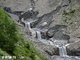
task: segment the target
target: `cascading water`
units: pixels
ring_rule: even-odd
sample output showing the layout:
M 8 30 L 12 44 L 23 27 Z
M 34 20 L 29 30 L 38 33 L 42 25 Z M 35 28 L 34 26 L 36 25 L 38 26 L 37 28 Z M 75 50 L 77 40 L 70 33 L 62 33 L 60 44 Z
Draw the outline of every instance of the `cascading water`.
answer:
M 38 40 L 41 40 L 41 35 L 40 31 L 36 31 L 36 35 Z
M 59 49 L 59 52 L 60 56 L 67 56 L 67 53 L 65 44 L 67 44 L 67 41 L 63 40 L 59 41 L 60 40 L 55 40 L 54 43 Z
M 25 27 L 29 30 L 31 30 L 30 22 L 26 22 L 25 25 Z
M 21 22 L 24 22 L 24 18 L 23 19 L 22 17 Z
M 61 46 L 63 47 L 59 47 L 59 52 L 60 56 L 67 56 L 66 47 L 67 46 Z

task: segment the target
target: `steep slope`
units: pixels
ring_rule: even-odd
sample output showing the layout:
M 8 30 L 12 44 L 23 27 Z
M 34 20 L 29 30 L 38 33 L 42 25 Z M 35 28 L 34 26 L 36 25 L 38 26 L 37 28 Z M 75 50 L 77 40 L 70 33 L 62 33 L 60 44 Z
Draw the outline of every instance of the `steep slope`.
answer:
M 1 55 L 0 60 L 1 58 L 7 60 L 8 59 L 12 59 L 21 60 L 19 59 L 28 60 L 47 60 L 41 56 L 34 47 L 35 46 L 26 39 L 25 40 L 21 34 L 21 30 L 20 32 L 21 28 L 20 30 L 19 25 L 18 27 L 15 23 L 8 15 L 3 9 L 0 9 L 0 57 Z M 10 57 L 6 58 L 5 56 L 8 56 L 6 55 L 11 56 L 16 56 L 16 58 L 8 58 Z M 4 57 L 2 57 L 3 55 Z

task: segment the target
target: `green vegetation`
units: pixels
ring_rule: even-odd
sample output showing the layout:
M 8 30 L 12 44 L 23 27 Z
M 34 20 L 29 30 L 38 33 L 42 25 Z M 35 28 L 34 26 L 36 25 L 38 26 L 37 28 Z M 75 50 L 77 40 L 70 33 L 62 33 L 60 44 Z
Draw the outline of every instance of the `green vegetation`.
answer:
M 8 17 L 8 16 L 5 11 L 4 12 L 1 8 L 0 10 L 0 48 L 1 48 L 9 53 L 13 54 L 13 52 L 11 51 L 13 51 L 15 46 L 13 45 L 18 41 L 19 37 L 17 35 L 17 29 L 16 24 L 12 21 L 10 17 Z
M 7 56 L 7 55 L 11 56 L 15 56 L 18 58 L 14 60 L 46 60 L 46 59 L 42 57 L 34 47 L 35 46 L 26 39 L 25 41 L 22 35 L 20 33 L 19 35 L 19 30 L 18 32 L 19 28 L 15 23 L 8 15 L 4 10 L 0 9 L 0 56 Z M 21 56 L 25 57 L 22 59 L 20 59 Z
M 9 55 L 5 50 L 4 52 L 1 48 L 0 51 L 0 56 L 4 56 Z

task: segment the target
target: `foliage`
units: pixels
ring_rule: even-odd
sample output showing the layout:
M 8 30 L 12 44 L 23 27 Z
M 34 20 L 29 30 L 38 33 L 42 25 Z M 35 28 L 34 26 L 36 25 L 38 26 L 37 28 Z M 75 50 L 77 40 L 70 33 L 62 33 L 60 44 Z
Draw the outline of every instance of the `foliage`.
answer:
M 16 25 L 10 17 L 9 18 L 7 14 L 4 10 L 0 9 L 0 48 L 1 48 L 9 53 L 13 54 L 12 53 L 12 51 L 13 51 L 15 46 L 14 45 L 18 40 L 17 32 L 17 28 Z
M 1 48 L 0 51 L 0 56 L 4 56 L 9 55 L 5 50 L 4 52 Z

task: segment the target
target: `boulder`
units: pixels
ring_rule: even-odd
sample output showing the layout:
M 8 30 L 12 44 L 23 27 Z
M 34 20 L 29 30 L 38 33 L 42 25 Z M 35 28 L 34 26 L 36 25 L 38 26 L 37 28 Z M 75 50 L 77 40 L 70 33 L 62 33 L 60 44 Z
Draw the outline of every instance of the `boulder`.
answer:
M 76 56 L 80 56 L 80 41 L 78 41 L 73 43 L 72 43 L 68 45 L 67 44 L 67 49 L 68 55 Z
M 43 39 L 47 39 L 47 37 L 46 33 L 48 29 L 43 29 L 41 32 L 41 36 Z
M 63 30 L 64 32 L 67 26 L 63 25 L 56 25 L 52 27 L 53 28 L 48 29 L 47 34 L 47 36 L 51 38 L 52 37 L 53 37 L 56 32 L 61 31 L 63 32 Z
M 58 31 L 54 34 L 53 38 L 59 40 L 68 40 L 69 43 L 70 36 L 65 34 L 64 35 L 62 31 Z

